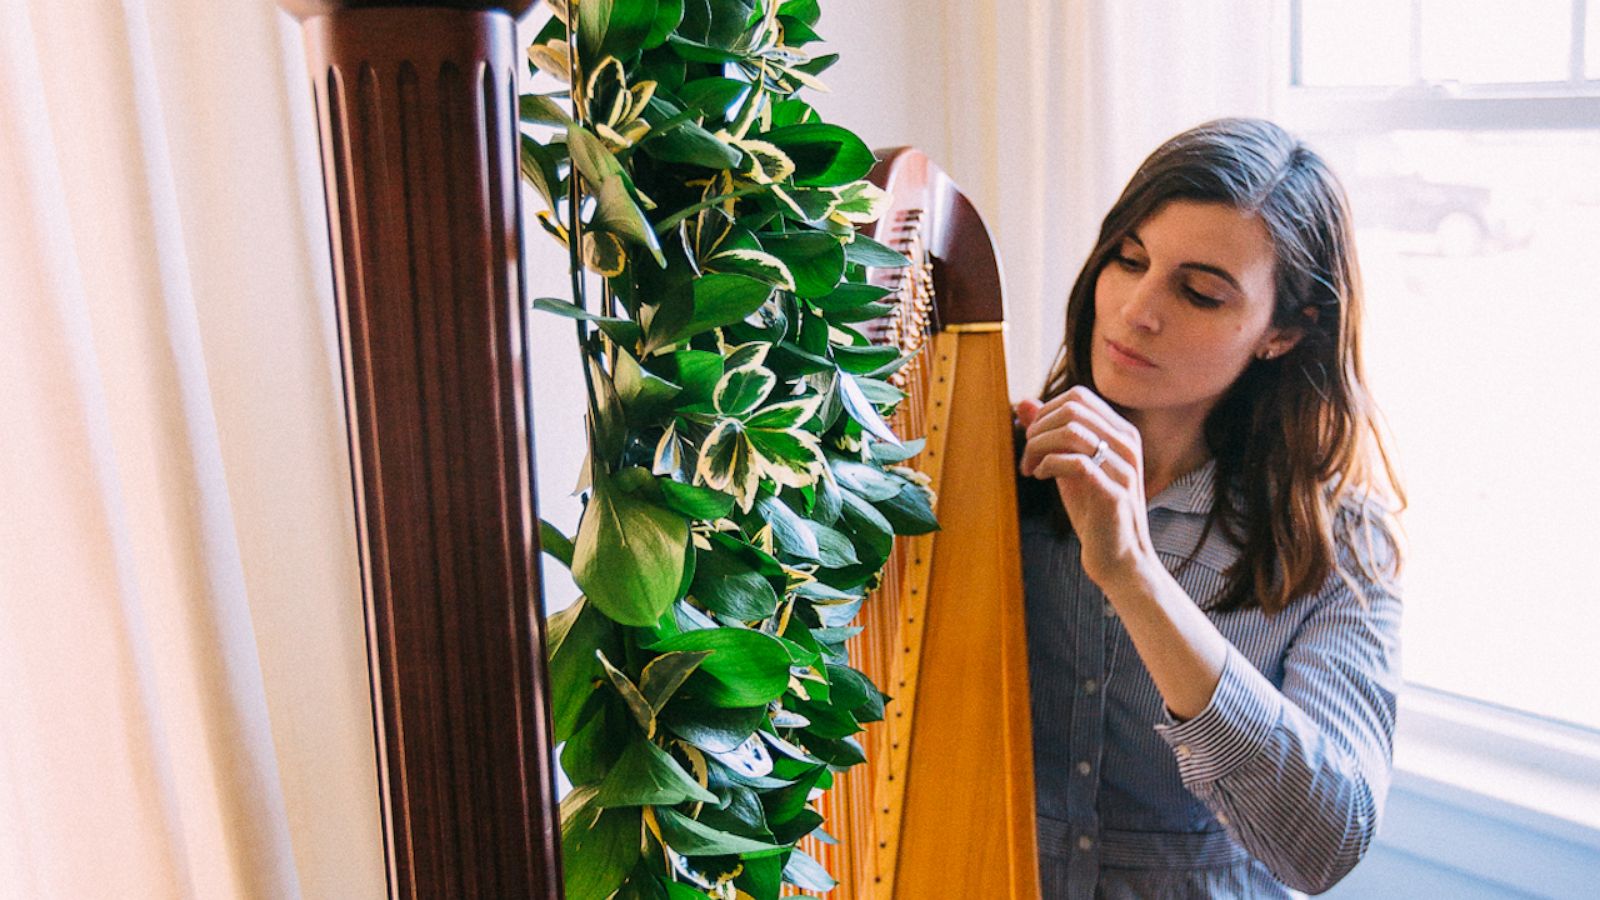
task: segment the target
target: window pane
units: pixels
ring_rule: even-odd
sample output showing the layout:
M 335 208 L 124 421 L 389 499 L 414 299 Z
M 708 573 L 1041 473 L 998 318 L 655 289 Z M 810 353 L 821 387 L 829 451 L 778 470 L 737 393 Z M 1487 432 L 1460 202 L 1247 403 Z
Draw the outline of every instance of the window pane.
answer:
M 1453 80 L 1468 84 L 1568 81 L 1571 54 L 1572 14 L 1571 0 L 1521 0 L 1515 4 L 1492 2 L 1463 3 L 1458 0 L 1422 0 L 1421 69 L 1423 78 L 1430 81 Z
M 1303 0 L 1301 7 L 1301 84 L 1308 86 L 1401 85 L 1411 82 L 1409 7 L 1391 0 Z
M 1411 506 L 1404 519 L 1411 544 L 1405 580 L 1405 672 L 1410 681 L 1600 728 L 1600 574 L 1596 565 L 1600 536 L 1600 259 L 1594 239 L 1600 224 L 1600 131 L 1554 132 L 1402 132 L 1316 141 L 1347 185 L 1354 209 L 1367 295 L 1366 355 L 1372 388 L 1391 425 Z

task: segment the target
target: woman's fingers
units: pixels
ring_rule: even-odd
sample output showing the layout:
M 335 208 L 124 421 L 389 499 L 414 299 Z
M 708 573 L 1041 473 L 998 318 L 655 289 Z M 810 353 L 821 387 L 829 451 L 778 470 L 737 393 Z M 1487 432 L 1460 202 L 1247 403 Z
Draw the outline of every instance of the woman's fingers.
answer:
M 1067 429 L 1074 424 L 1087 429 L 1094 435 L 1088 439 L 1088 452 L 1092 453 L 1100 438 L 1106 440 L 1109 451 L 1137 469 L 1141 464 L 1142 458 L 1136 430 L 1132 437 L 1115 426 L 1096 410 L 1074 398 L 1065 401 L 1053 409 L 1042 411 L 1027 432 L 1029 448 L 1039 437 Z M 1024 462 L 1030 458 L 1025 447 Z M 1043 454 L 1034 454 L 1032 459 L 1036 460 Z M 1024 474 L 1029 474 L 1025 467 Z
M 1098 463 L 1093 462 L 1099 439 L 1095 433 L 1079 423 L 1071 423 L 1066 428 L 1049 432 L 1030 442 L 1025 452 L 1023 475 L 1038 478 L 1060 477 L 1063 471 L 1069 476 L 1074 472 L 1068 464 L 1074 459 L 1080 459 L 1090 467 L 1101 470 L 1111 482 L 1133 491 L 1138 480 L 1138 471 L 1114 452 L 1108 451 Z
M 1026 430 L 1037 418 L 1044 406 L 1042 402 L 1034 398 L 1025 398 L 1018 403 L 1016 408 L 1018 419 Z
M 1050 453 L 1072 453 L 1093 454 L 1100 438 L 1092 429 L 1082 423 L 1070 421 L 1063 426 L 1044 431 L 1029 439 L 1024 449 L 1021 462 L 1021 472 L 1026 476 L 1032 475 L 1039 462 Z

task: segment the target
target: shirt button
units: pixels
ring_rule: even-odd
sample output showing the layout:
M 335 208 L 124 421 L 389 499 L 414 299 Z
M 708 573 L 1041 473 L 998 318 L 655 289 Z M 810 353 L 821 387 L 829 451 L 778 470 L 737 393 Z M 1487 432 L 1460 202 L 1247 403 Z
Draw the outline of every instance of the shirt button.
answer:
M 1092 695 L 1098 690 L 1098 682 L 1094 679 L 1086 679 L 1083 683 L 1083 690 L 1085 694 Z
M 1187 745 L 1181 744 L 1175 748 L 1175 752 L 1178 759 L 1182 760 L 1186 760 L 1191 757 L 1192 753 L 1191 749 Z
M 1107 602 L 1104 606 L 1104 615 L 1111 617 L 1116 617 L 1115 609 L 1111 603 Z
M 1224 814 L 1219 813 L 1216 818 L 1219 824 L 1226 826 L 1230 824 L 1228 817 Z
M 1090 762 L 1086 761 L 1080 761 L 1077 765 L 1077 771 L 1082 775 L 1086 776 L 1092 773 L 1092 766 Z
M 1080 836 L 1077 841 L 1077 845 L 1080 850 L 1085 851 L 1092 849 L 1093 845 L 1093 840 L 1087 836 Z

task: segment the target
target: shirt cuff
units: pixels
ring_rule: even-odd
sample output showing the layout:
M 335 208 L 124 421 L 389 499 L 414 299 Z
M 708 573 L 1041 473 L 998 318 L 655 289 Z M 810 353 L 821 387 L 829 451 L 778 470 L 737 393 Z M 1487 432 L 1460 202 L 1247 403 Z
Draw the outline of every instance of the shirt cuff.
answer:
M 1176 758 L 1181 778 L 1186 785 L 1214 782 L 1230 774 L 1264 749 L 1282 714 L 1283 695 L 1230 645 L 1219 682 L 1207 706 L 1195 718 L 1179 723 L 1164 711 L 1168 723 L 1155 726 L 1155 730 L 1171 747 Z

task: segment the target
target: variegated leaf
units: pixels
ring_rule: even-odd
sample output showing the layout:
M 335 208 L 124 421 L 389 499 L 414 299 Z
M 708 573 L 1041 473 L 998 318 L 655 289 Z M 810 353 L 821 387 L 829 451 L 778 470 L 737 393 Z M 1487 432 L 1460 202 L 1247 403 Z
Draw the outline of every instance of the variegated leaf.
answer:
M 757 183 L 770 184 L 781 182 L 792 176 L 795 170 L 795 165 L 791 158 L 775 145 L 769 142 L 753 139 L 734 139 L 729 142 L 746 153 L 750 170 L 744 173 Z
M 759 474 L 785 487 L 800 488 L 816 483 L 825 467 L 818 437 L 802 429 L 782 430 L 746 429 L 746 440 L 750 443 L 758 464 Z
M 856 225 L 867 224 L 878 220 L 887 209 L 891 198 L 887 192 L 867 181 L 857 181 L 836 190 L 841 200 L 832 211 L 836 217 L 850 224 Z
M 719 381 L 713 393 L 713 402 L 718 412 L 726 416 L 742 417 L 748 414 L 766 400 L 777 381 L 776 375 L 770 370 L 758 365 L 748 365 L 727 370 Z
M 569 75 L 569 46 L 563 41 L 555 40 L 547 43 L 530 45 L 528 56 L 537 69 L 563 83 L 567 83 Z
M 724 372 L 733 369 L 748 366 L 758 366 L 763 365 L 772 345 L 763 341 L 751 341 L 725 349 Z
M 581 234 L 584 265 L 596 273 L 609 277 L 620 275 L 624 271 L 626 263 L 626 253 L 623 245 L 617 237 L 609 232 L 600 232 L 590 231 Z
M 721 419 L 700 447 L 695 481 L 734 496 L 744 512 L 748 512 L 755 500 L 760 476 L 752 456 L 752 450 L 745 436 L 742 423 L 735 419 Z
M 796 288 L 793 276 L 786 264 L 775 256 L 760 250 L 740 248 L 732 248 L 718 252 L 705 261 L 706 267 L 712 270 L 731 272 L 748 275 L 774 284 L 786 290 L 792 291 Z
M 820 408 L 823 398 L 819 395 L 812 395 L 805 397 L 772 404 L 760 410 L 746 420 L 748 428 L 786 430 L 795 428 L 810 420 Z

